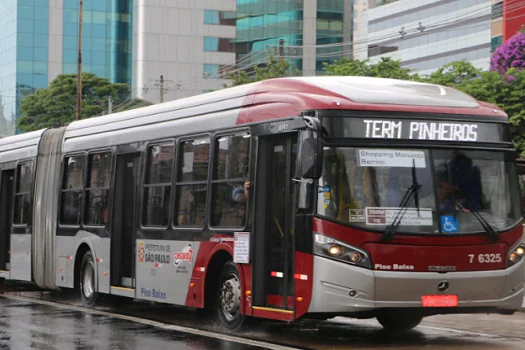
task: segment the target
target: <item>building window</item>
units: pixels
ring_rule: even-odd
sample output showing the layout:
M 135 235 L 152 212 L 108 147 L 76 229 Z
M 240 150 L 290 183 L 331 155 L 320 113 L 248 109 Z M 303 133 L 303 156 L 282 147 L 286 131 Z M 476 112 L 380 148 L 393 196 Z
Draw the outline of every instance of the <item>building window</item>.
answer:
M 168 142 L 159 145 L 149 146 L 148 151 L 146 177 L 144 186 L 143 225 L 148 226 L 167 227 L 169 222 L 171 197 L 172 177 L 174 158 L 174 142 Z
M 217 79 L 222 77 L 226 71 L 228 66 L 224 65 L 214 64 L 204 64 L 203 69 L 203 76 L 206 78 L 210 78 Z
M 18 225 L 27 225 L 28 223 L 30 212 L 30 207 L 32 187 L 33 167 L 33 162 L 26 162 L 18 165 L 17 170 L 17 178 L 15 198 L 15 208 L 14 219 L 13 224 Z
M 204 10 L 204 24 L 217 25 L 224 25 L 235 26 L 236 22 L 236 12 L 224 11 L 208 10 Z
M 66 157 L 64 163 L 65 164 L 62 188 L 60 223 L 67 225 L 80 225 L 81 219 L 81 207 L 83 196 L 83 178 L 85 158 L 83 154 L 78 156 Z
M 88 180 L 86 188 L 86 203 L 84 224 L 92 226 L 105 226 L 108 222 L 108 218 L 109 192 L 111 180 L 111 174 L 112 158 L 110 152 L 106 152 L 102 153 L 97 153 L 89 155 Z
M 503 13 L 503 1 L 500 1 L 500 2 L 493 4 L 491 10 L 491 19 L 497 19 L 502 17 Z
M 204 51 L 227 52 L 234 52 L 234 46 L 232 42 L 232 39 L 212 37 L 204 37 Z
M 203 227 L 206 219 L 206 204 L 207 192 L 208 166 L 210 150 L 210 142 L 209 138 L 204 138 L 182 142 L 179 147 L 179 166 L 178 164 L 176 191 L 177 195 L 176 200 L 176 225 L 187 227 Z
M 245 225 L 248 200 L 250 192 L 250 188 L 245 188 L 245 184 L 249 177 L 249 162 L 250 138 L 249 134 L 244 133 L 227 136 L 222 136 L 215 141 L 215 153 L 212 186 L 212 209 L 211 226 L 218 227 L 242 227 Z
M 373 45 L 369 45 L 368 48 L 368 57 L 371 57 L 391 52 L 397 51 L 400 48 L 397 46 L 389 46 Z
M 496 50 L 496 48 L 500 46 L 502 43 L 502 35 L 501 35 L 499 36 L 498 36 L 491 38 L 491 52 Z
M 384 5 L 398 1 L 399 0 L 376 0 L 376 6 L 380 6 Z

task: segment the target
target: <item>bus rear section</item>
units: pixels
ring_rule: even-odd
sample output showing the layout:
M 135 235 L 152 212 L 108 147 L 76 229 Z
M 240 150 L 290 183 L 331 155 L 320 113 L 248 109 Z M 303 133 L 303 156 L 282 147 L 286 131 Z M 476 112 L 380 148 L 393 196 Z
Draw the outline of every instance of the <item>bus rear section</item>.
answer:
M 487 121 L 480 118 L 448 117 L 434 118 L 418 114 L 401 119 L 385 115 L 374 117 L 359 117 L 340 113 L 334 116 L 327 112 L 321 120 L 327 132 L 324 142 L 322 175 L 319 180 L 312 229 L 313 277 L 311 301 L 308 310 L 308 314 L 327 317 L 345 315 L 361 318 L 376 317 L 385 328 L 409 329 L 418 324 L 424 316 L 446 313 L 470 313 L 479 312 L 511 314 L 521 307 L 523 296 L 524 272 L 520 195 L 514 152 L 508 136 L 508 125 L 498 120 Z

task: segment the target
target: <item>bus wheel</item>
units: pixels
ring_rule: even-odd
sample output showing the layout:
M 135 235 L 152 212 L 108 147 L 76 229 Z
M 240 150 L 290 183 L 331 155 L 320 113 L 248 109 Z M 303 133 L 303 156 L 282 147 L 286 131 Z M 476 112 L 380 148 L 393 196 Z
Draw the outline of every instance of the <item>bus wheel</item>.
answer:
M 218 282 L 218 287 L 216 314 L 218 320 L 220 324 L 229 330 L 236 331 L 240 329 L 244 320 L 244 315 L 241 314 L 241 288 L 239 274 L 236 265 L 232 262 L 227 262 L 224 266 Z
M 92 254 L 88 251 L 84 256 L 82 260 L 80 271 L 80 292 L 82 301 L 84 305 L 90 307 L 94 306 L 97 300 L 98 294 L 95 288 L 95 269 L 94 260 Z
M 377 321 L 382 325 L 385 330 L 392 331 L 406 331 L 410 330 L 419 325 L 422 320 L 422 316 L 415 313 L 404 313 L 400 312 L 386 311 L 388 312 L 383 312 L 377 315 Z

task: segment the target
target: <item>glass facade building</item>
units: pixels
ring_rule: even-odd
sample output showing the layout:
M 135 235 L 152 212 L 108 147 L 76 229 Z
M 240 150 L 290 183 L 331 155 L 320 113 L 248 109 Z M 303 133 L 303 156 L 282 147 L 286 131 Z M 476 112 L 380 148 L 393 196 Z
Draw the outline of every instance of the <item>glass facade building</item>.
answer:
M 243 65 L 250 65 L 259 63 L 267 58 L 267 49 L 274 50 L 277 55 L 280 40 L 283 39 L 286 46 L 298 46 L 302 45 L 303 39 L 303 12 L 304 1 L 300 0 L 289 0 L 285 1 L 271 0 L 237 0 L 237 33 L 235 43 L 235 47 L 237 55 L 237 61 Z M 302 68 L 302 59 L 294 59 L 290 62 L 298 69 Z
M 24 97 L 33 93 L 37 89 L 47 87 L 48 75 L 48 18 L 49 10 L 47 1 L 31 0 L 8 0 L 0 2 L 0 137 L 7 136 L 15 133 L 19 106 Z
M 269 52 L 279 55 L 279 47 L 280 39 L 284 40 L 284 55 L 294 68 L 302 70 L 304 57 L 303 48 L 307 46 L 305 35 L 305 13 L 312 13 L 316 15 L 314 38 L 310 38 L 313 45 L 342 44 L 340 45 L 331 45 L 327 47 L 317 48 L 315 70 L 322 74 L 323 62 L 331 62 L 351 53 L 351 47 L 342 45 L 345 35 L 344 19 L 345 15 L 345 6 L 353 7 L 353 1 L 343 0 L 319 0 L 312 2 L 301 0 L 237 0 L 237 33 L 235 45 L 239 66 L 247 66 L 264 62 Z M 346 37 L 351 38 L 352 31 L 350 26 Z M 317 8 L 306 8 L 316 3 Z
M 131 84 L 132 24 L 132 0 L 84 0 L 82 44 L 83 71 L 93 73 L 98 76 L 106 78 L 113 82 L 118 82 Z M 63 66 L 62 70 L 64 74 L 76 74 L 77 70 L 78 24 L 78 1 L 65 1 L 64 6 L 63 26 L 64 30 L 63 45 Z
M 344 39 L 344 0 L 317 0 L 316 38 L 316 45 L 326 45 L 335 44 L 330 46 L 318 48 L 316 50 L 316 71 L 319 73 L 323 71 L 323 63 L 331 63 L 334 59 L 338 59 L 352 52 L 352 45 L 343 45 Z M 350 30 L 353 31 L 352 26 Z
M 0 138 L 17 133 L 16 124 L 20 106 L 25 97 L 34 93 L 37 89 L 46 88 L 51 80 L 55 78 L 57 73 L 77 73 L 78 42 L 78 1 L 60 0 L 1 0 L 0 5 Z M 83 23 L 83 72 L 90 72 L 114 82 L 131 83 L 131 63 L 132 16 L 133 0 L 84 0 Z M 59 27 L 62 34 L 60 39 L 62 50 L 60 72 L 50 73 L 50 24 L 49 20 L 51 11 L 62 11 L 63 23 Z M 52 2 L 56 8 L 49 8 Z

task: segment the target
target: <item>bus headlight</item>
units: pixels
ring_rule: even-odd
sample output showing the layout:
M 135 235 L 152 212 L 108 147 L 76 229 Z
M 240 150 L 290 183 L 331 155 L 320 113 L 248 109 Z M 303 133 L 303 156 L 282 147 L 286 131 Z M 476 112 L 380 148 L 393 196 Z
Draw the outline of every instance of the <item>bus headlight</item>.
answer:
M 507 257 L 507 265 L 508 267 L 512 266 L 522 260 L 524 255 L 525 255 L 525 246 L 520 240 L 520 242 L 510 249 Z
M 371 269 L 372 267 L 371 261 L 367 252 L 363 250 L 341 242 L 329 237 L 316 233 L 314 237 L 314 252 L 318 255 L 334 259 L 339 261 L 366 268 Z

